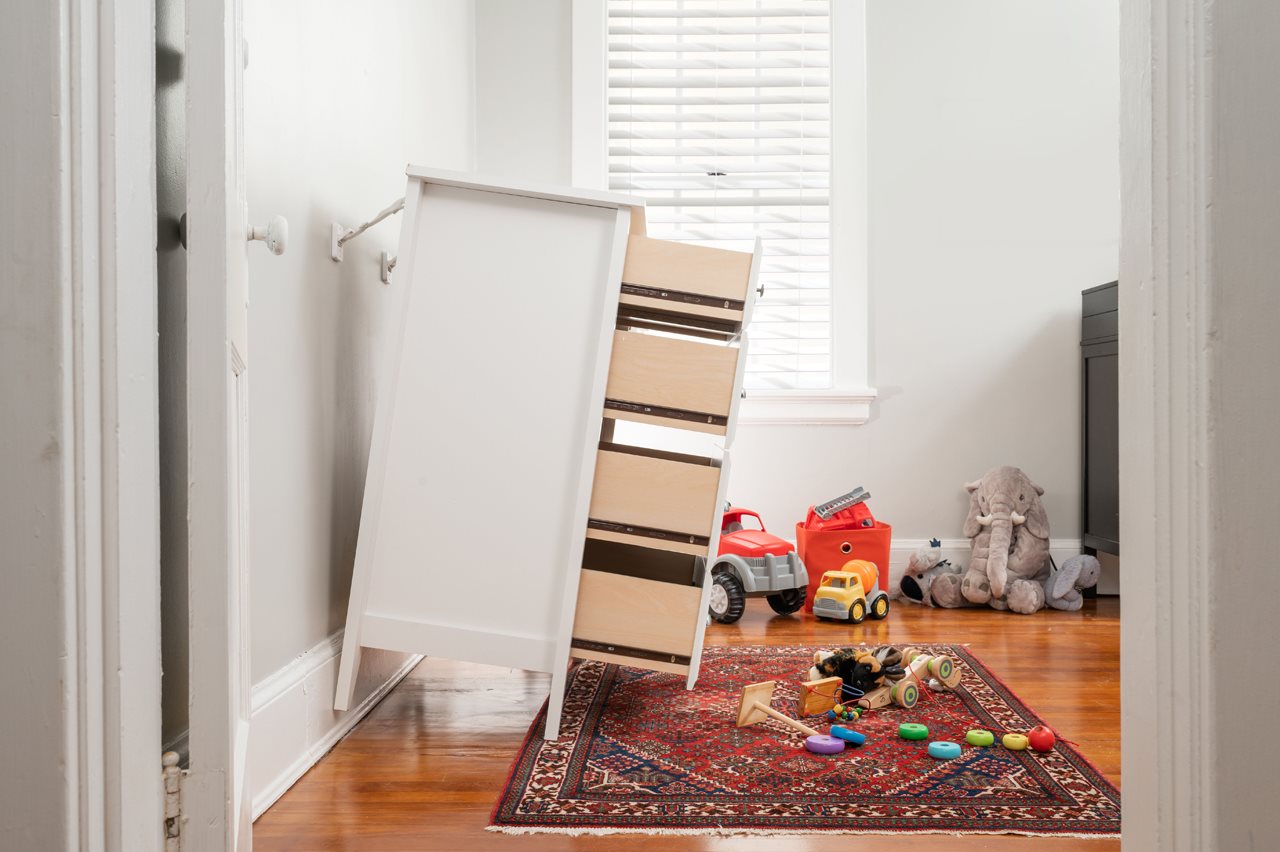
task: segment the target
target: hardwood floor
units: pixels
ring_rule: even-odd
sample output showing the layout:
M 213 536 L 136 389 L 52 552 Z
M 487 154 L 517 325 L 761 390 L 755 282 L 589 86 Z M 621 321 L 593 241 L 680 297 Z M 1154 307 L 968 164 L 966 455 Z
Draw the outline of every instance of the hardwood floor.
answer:
M 792 837 L 759 837 L 502 835 L 483 831 L 510 763 L 550 683 L 546 675 L 431 659 L 425 661 L 253 826 L 256 852 L 343 850 L 374 852 L 445 850 L 680 850 L 924 850 L 1019 849 L 1029 850 L 1119 850 L 1119 841 L 1002 837 L 808 835 Z M 1116 784 L 1120 781 L 1119 706 L 1119 599 L 1099 598 L 1077 614 L 1048 611 L 1027 617 L 982 610 L 936 610 L 897 604 L 887 620 L 852 628 L 793 617 L 773 617 L 764 601 L 752 601 L 744 618 L 733 626 L 713 624 L 707 631 L 707 644 L 764 644 L 832 647 L 847 643 L 964 642 L 1053 728 L 1070 740 Z

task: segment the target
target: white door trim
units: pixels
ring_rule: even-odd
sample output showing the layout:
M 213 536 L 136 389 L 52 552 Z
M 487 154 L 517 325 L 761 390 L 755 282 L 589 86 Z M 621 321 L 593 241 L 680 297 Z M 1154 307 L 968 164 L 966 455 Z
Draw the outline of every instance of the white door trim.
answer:
M 50 520 L 46 530 L 63 558 L 42 567 L 60 609 L 38 614 L 61 627 L 61 647 L 21 648 L 42 671 L 27 678 L 59 678 L 62 704 L 41 708 L 45 716 L 5 735 L 30 738 L 47 748 L 46 760 L 61 767 L 62 792 L 38 789 L 27 814 L 7 812 L 0 801 L 0 846 L 61 808 L 62 833 L 41 835 L 46 849 L 157 852 L 162 848 L 160 673 L 158 411 L 154 85 L 154 7 L 148 0 L 71 0 L 13 13 L 43 38 L 20 46 L 16 53 L 42 57 L 26 64 L 32 76 L 7 80 L 50 99 L 42 106 L 59 119 L 47 187 L 54 216 L 30 215 L 5 234 L 6 243 L 30 255 L 48 253 L 30 267 L 51 270 L 49 278 L 6 281 L 4 287 L 28 288 L 33 302 L 48 302 L 47 322 L 25 329 L 57 348 L 47 361 L 7 365 L 30 380 L 56 383 L 60 398 L 57 426 L 39 463 L 20 457 L 7 488 L 22 489 L 21 473 L 56 466 L 60 480 L 57 504 L 35 507 Z M 17 539 L 32 531 L 0 529 L 0 540 Z M 15 435 L 34 422 L 17 413 Z M 20 409 L 25 400 L 10 398 L 9 405 Z
M 1210 692 L 1187 673 L 1213 671 L 1212 640 L 1207 612 L 1211 534 L 1209 431 L 1211 374 L 1208 299 L 1210 291 L 1209 168 L 1212 93 L 1207 39 L 1212 0 L 1136 0 L 1121 3 L 1121 155 L 1122 227 L 1119 300 L 1121 533 L 1125 567 L 1121 574 L 1122 763 L 1124 768 L 1123 841 L 1126 848 L 1180 852 L 1214 848 L 1215 729 Z
M 243 49 L 241 0 L 186 0 L 187 172 L 188 325 L 187 334 L 189 613 L 189 770 L 183 793 L 182 849 L 197 852 L 246 852 L 250 848 L 251 814 L 247 778 L 249 719 L 247 492 L 247 231 L 241 127 L 243 116 Z

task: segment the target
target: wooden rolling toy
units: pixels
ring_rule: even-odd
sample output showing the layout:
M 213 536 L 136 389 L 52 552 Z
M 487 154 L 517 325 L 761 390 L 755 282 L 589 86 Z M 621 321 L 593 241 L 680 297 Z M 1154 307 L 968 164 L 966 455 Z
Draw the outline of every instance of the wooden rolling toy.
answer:
M 805 746 L 807 750 L 820 754 L 833 754 L 844 750 L 844 740 L 822 734 L 797 720 L 793 719 L 774 709 L 771 705 L 772 696 L 776 686 L 776 681 L 767 681 L 744 686 L 738 710 L 737 727 L 744 727 L 756 724 L 769 717 L 797 731 L 806 735 Z
M 798 713 L 802 716 L 821 715 L 832 709 L 838 702 L 838 696 L 842 693 L 843 680 L 838 676 L 802 682 L 798 699 Z

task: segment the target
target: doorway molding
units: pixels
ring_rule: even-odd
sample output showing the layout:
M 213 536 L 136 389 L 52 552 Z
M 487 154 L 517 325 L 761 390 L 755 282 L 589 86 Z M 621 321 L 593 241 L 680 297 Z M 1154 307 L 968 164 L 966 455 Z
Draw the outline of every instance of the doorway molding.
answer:
M 6 751 L 8 782 L 0 799 L 0 847 L 157 852 L 164 846 L 161 768 L 157 306 L 156 276 L 154 8 L 150 0 L 66 0 L 8 9 L 4 52 L 7 140 L 5 168 L 23 173 L 0 217 L 5 242 L 6 304 L 5 353 L 19 353 L 6 367 L 6 409 L 0 429 L 0 466 L 7 476 L 0 533 L 5 553 L 4 596 L 23 611 L 6 624 L 6 650 L 21 662 L 6 670 L 5 722 L 15 748 Z
M 154 186 L 154 55 L 152 5 L 134 0 L 70 0 L 58 25 L 63 54 L 58 90 L 68 111 L 64 134 L 68 165 L 58 185 L 66 204 L 62 287 L 77 307 L 62 318 L 77 345 L 63 381 L 76 453 L 67 455 L 68 521 L 75 562 L 63 567 L 79 650 L 76 703 L 65 733 L 80 748 L 78 836 L 107 836 L 107 849 L 160 849 L 158 552 L 157 391 L 155 338 L 154 193 L 136 190 Z M 1125 802 L 1124 841 L 1129 848 L 1173 850 L 1213 848 L 1214 828 L 1212 706 L 1208 695 L 1194 694 L 1172 666 L 1208 666 L 1209 627 L 1200 592 L 1208 578 L 1208 476 L 1197 464 L 1207 450 L 1209 361 L 1205 349 L 1211 242 L 1207 213 L 1211 62 L 1206 51 L 1212 4 L 1206 0 L 1134 0 L 1121 4 L 1121 168 L 1122 180 L 1121 335 L 1121 495 L 1126 567 L 1122 575 L 1122 719 Z
M 1186 852 L 1215 848 L 1217 764 L 1212 693 L 1188 673 L 1214 671 L 1209 605 L 1213 469 L 1210 458 L 1212 368 L 1210 314 L 1212 241 L 1209 210 L 1213 90 L 1210 46 L 1213 0 L 1127 0 L 1121 3 L 1121 249 L 1119 306 L 1121 539 L 1123 543 L 1121 642 L 1123 841 L 1126 848 Z

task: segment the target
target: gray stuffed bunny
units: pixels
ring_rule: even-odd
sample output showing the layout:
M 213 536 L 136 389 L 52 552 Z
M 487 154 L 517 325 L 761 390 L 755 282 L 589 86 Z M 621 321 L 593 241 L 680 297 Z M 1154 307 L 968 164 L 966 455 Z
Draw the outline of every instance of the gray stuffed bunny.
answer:
M 1083 601 L 1081 590 L 1096 586 L 1101 572 L 1101 565 L 1098 559 L 1092 555 L 1080 554 L 1066 559 L 1060 568 L 1053 568 L 1048 579 L 1044 582 L 1044 597 L 1047 605 L 1058 610 L 1075 611 L 1081 609 Z

